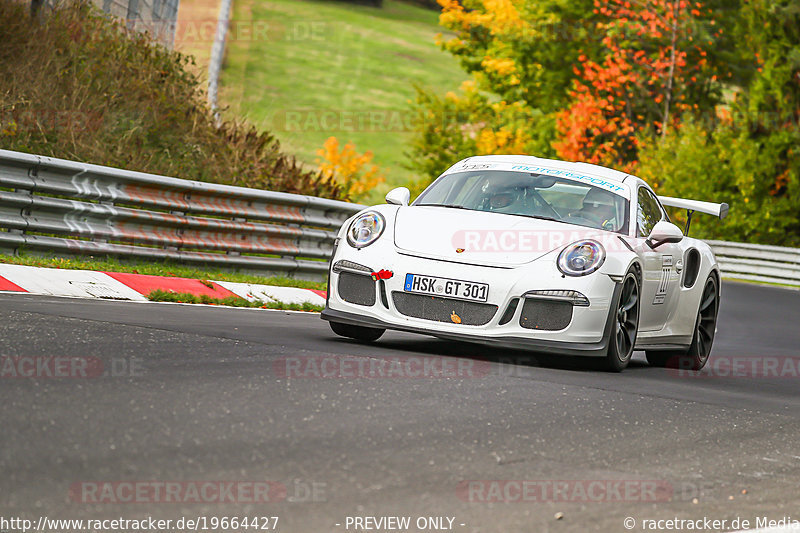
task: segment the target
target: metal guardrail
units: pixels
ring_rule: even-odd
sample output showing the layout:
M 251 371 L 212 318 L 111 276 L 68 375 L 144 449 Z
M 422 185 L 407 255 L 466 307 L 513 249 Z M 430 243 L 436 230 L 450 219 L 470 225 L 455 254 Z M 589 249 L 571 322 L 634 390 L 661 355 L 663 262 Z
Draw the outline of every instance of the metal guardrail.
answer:
M 314 279 L 325 275 L 336 231 L 344 221 L 364 206 L 320 198 L 173 178 L 4 150 L 0 150 L 0 229 L 0 248 L 10 253 L 22 248 L 36 252 L 76 255 L 118 256 L 123 258 L 158 259 Z
M 721 241 L 707 241 L 715 252 L 723 277 L 777 283 L 800 286 L 800 249 L 743 243 L 737 243 Z

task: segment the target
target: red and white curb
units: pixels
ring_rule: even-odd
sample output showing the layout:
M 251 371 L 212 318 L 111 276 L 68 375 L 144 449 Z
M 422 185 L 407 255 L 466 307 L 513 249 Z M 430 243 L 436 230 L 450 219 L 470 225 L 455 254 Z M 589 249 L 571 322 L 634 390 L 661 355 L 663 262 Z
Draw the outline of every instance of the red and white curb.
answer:
M 220 281 L 204 281 L 193 279 L 125 273 L 59 269 L 7 264 L 0 264 L 0 291 L 21 292 L 31 294 L 136 301 L 147 301 L 147 294 L 156 289 L 178 293 L 189 293 L 199 296 L 204 295 L 220 299 L 236 296 L 252 301 L 276 302 L 302 304 L 306 302 L 316 305 L 325 305 L 325 291 L 287 287 Z

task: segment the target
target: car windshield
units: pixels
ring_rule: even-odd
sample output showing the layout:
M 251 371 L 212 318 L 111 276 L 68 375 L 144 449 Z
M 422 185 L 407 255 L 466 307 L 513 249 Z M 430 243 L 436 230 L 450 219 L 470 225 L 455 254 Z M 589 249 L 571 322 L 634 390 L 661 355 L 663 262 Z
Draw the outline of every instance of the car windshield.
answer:
M 459 172 L 443 176 L 424 191 L 413 205 L 419 206 L 430 205 L 547 219 L 614 232 L 628 233 L 629 200 L 600 187 L 568 179 L 534 173 L 491 170 Z

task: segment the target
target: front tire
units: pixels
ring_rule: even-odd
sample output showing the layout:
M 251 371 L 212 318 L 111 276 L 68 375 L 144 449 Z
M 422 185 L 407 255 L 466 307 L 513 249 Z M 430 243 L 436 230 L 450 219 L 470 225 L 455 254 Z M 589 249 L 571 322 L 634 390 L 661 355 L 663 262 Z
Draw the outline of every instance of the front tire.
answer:
M 619 295 L 613 304 L 615 311 L 611 318 L 613 322 L 604 365 L 607 370 L 620 372 L 629 365 L 634 348 L 638 331 L 640 300 L 639 280 L 634 271 L 629 271 L 623 280 Z
M 712 274 L 708 278 L 704 287 L 697 315 L 692 342 L 687 351 L 647 351 L 646 356 L 651 366 L 674 368 L 678 369 L 700 371 L 708 361 L 712 347 L 715 334 L 719 305 L 719 291 L 717 277 Z
M 333 332 L 341 336 L 365 342 L 372 342 L 377 340 L 384 334 L 385 329 L 365 327 L 331 321 L 329 324 Z

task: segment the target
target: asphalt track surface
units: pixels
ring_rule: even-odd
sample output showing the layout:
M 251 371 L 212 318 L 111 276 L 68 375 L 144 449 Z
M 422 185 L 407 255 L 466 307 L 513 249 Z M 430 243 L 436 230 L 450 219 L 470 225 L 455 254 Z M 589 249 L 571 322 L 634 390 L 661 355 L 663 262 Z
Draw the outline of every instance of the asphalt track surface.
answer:
M 197 306 L 81 300 L 13 294 L 0 294 L 0 357 L 97 357 L 113 374 L 94 378 L 6 378 L 1 379 L 0 516 L 63 518 L 279 516 L 279 532 L 347 531 L 346 516 L 363 516 L 455 517 L 452 531 L 489 532 L 643 531 L 643 519 L 742 519 L 800 517 L 800 400 L 797 370 L 800 353 L 800 292 L 726 282 L 723 286 L 720 324 L 710 365 L 715 372 L 700 377 L 649 367 L 640 352 L 624 374 L 604 373 L 573 361 L 537 360 L 529 355 L 393 332 L 371 346 L 335 337 L 317 315 Z M 269 503 L 189 502 L 86 503 L 68 491 L 77 483 L 116 481 L 206 481 L 274 481 L 286 487 L 288 498 Z M 449 378 L 426 375 L 406 378 L 284 377 L 285 361 L 308 361 L 311 356 L 367 362 L 398 357 L 450 365 L 475 363 L 480 371 Z M 486 502 L 459 489 L 466 480 L 496 480 L 513 489 L 513 480 L 548 482 L 570 480 L 567 492 L 528 494 L 527 501 Z M 592 481 L 657 481 L 658 493 L 619 495 L 612 489 L 584 496 Z M 761 364 L 768 361 L 779 364 L 776 376 Z M 633 530 L 623 527 L 626 516 L 636 520 Z

